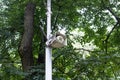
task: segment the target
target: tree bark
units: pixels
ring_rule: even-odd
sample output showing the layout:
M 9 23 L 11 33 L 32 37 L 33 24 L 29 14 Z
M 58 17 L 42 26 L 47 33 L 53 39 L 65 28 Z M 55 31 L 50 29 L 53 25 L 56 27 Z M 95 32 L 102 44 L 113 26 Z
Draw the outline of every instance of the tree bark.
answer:
M 25 9 L 24 18 L 24 32 L 23 36 L 19 49 L 19 54 L 21 58 L 22 64 L 22 68 L 24 72 L 27 72 L 30 68 L 30 67 L 34 65 L 33 57 L 32 50 L 32 46 L 33 32 L 33 21 L 34 17 L 35 5 L 34 3 L 29 2 L 26 7 Z

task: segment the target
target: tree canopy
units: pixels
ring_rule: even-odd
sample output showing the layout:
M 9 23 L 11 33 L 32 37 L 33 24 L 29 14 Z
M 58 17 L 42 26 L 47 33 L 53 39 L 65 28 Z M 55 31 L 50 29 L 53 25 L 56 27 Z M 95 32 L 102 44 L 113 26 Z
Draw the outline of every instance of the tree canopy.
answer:
M 62 30 L 63 28 L 66 32 L 67 40 L 68 45 L 62 48 L 53 48 L 52 52 L 53 70 L 53 80 L 120 80 L 120 41 L 120 5 L 120 1 L 118 0 L 63 0 L 51 0 L 52 2 L 52 19 L 51 21 L 53 34 L 58 31 Z M 44 63 L 45 55 L 44 57 L 45 51 L 45 44 L 46 40 L 43 31 L 46 33 L 46 0 L 0 0 L 0 80 L 21 80 L 25 78 L 29 80 L 44 80 L 45 75 L 44 74 L 45 72 L 44 67 L 45 67 Z M 23 71 L 23 61 L 21 56 L 20 55 L 19 49 L 21 45 L 21 41 L 23 40 L 23 34 L 25 34 L 25 14 L 28 3 L 34 4 L 35 8 L 34 12 L 33 13 L 33 24 L 28 23 L 30 24 L 28 25 L 34 26 L 29 30 L 33 30 L 33 37 L 31 37 L 32 42 L 33 43 L 29 45 L 33 48 L 32 49 L 31 53 L 33 58 L 33 64 L 31 65 L 31 69 L 28 71 Z M 30 9 L 27 10 L 31 10 L 31 7 Z M 31 18 L 26 21 L 30 20 Z M 29 12 L 28 15 L 30 14 Z

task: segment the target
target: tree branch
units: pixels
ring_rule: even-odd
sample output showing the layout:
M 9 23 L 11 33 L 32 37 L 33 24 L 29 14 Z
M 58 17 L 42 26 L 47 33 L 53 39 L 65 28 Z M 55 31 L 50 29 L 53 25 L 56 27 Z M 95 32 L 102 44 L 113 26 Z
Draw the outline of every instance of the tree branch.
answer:
M 108 44 L 107 46 L 108 40 L 110 36 L 114 30 L 118 25 L 120 23 L 117 22 L 112 29 L 108 34 L 106 39 L 105 40 L 105 45 L 106 43 L 105 48 L 106 53 L 107 55 L 107 50 Z
M 113 16 L 114 16 L 117 21 L 117 22 L 112 29 L 108 34 L 106 40 L 105 38 L 106 45 L 111 34 L 118 25 L 119 23 L 120 25 L 120 17 L 113 12 L 111 8 L 110 10 L 110 7 L 107 7 L 104 2 L 103 0 L 102 1 L 103 7 L 109 11 L 112 15 Z
M 117 26 L 119 23 L 117 22 L 112 29 L 108 34 L 106 40 L 105 38 L 105 42 L 107 42 L 111 34 Z
M 120 17 L 117 17 L 119 16 L 115 14 L 112 10 L 112 9 L 109 8 L 111 7 L 107 7 L 103 0 L 102 1 L 101 0 L 103 7 L 109 11 L 115 18 L 117 21 L 118 22 L 120 23 Z
M 105 8 L 114 16 L 118 23 L 119 21 L 120 23 L 120 18 L 108 7 Z
M 47 38 L 46 34 L 41 26 L 39 26 L 42 32 L 46 39 L 47 39 Z

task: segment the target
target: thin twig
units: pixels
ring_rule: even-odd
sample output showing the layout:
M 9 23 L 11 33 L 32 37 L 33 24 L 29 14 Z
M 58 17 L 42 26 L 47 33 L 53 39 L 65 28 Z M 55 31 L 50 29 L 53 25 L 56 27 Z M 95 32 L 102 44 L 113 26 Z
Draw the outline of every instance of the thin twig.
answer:
M 91 50 L 82 48 L 78 48 L 73 50 L 81 50 L 89 52 L 94 52 Z
M 61 8 L 61 6 L 59 6 L 58 11 L 55 18 L 53 26 L 53 30 L 55 30 L 55 29 L 57 22 L 59 16 L 59 12 Z
M 59 14 L 59 12 L 58 12 L 55 18 L 55 20 L 53 26 L 53 30 L 55 30 L 56 25 Z

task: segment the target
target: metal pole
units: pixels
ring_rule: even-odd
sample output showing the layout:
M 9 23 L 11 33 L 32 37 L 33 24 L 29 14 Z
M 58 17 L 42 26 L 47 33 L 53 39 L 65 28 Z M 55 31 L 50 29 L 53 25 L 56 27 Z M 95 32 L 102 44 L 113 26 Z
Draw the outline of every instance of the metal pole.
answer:
M 45 59 L 45 80 L 52 80 L 52 49 L 50 47 L 46 46 L 46 50 Z M 51 0 L 47 0 L 47 39 L 49 39 L 51 34 Z

